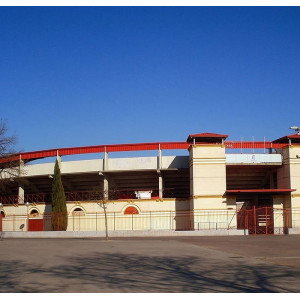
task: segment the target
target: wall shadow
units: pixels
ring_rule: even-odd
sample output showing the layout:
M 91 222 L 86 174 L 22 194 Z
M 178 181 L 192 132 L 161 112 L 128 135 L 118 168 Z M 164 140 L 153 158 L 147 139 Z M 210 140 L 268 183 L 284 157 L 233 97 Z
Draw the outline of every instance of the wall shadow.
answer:
M 195 257 L 176 257 L 131 255 L 116 253 L 100 253 L 96 252 L 87 256 L 77 256 L 66 259 L 64 264 L 45 268 L 17 260 L 5 261 L 0 261 L 0 292 L 10 293 L 29 292 L 35 293 L 64 292 L 159 292 L 185 292 L 194 293 L 207 292 L 211 293 L 218 292 L 266 293 L 277 292 L 300 292 L 299 285 L 289 285 L 285 283 L 300 279 L 299 270 L 294 270 L 280 266 L 264 264 L 247 265 L 230 260 L 225 265 L 213 264 Z

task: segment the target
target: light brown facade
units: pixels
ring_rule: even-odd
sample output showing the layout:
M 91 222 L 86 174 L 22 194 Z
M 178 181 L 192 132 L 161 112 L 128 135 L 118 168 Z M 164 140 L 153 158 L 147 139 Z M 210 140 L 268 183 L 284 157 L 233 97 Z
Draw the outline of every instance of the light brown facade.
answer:
M 104 159 L 68 162 L 61 162 L 62 177 L 67 197 L 67 207 L 70 219 L 68 230 L 103 230 L 102 220 L 103 212 L 96 199 L 90 197 L 92 191 L 107 190 L 108 194 L 107 211 L 110 216 L 110 229 L 139 230 L 169 229 L 174 230 L 195 230 L 215 228 L 232 229 L 238 230 L 251 225 L 252 215 L 246 214 L 247 210 L 257 209 L 262 218 L 255 216 L 256 224 L 259 228 L 272 221 L 272 234 L 277 227 L 279 233 L 286 227 L 300 227 L 299 211 L 300 205 L 300 140 L 293 136 L 292 142 L 267 154 L 230 154 L 224 142 L 227 136 L 214 134 L 201 134 L 189 136 L 190 143 L 188 156 L 163 156 L 161 149 L 156 157 L 120 158 L 116 159 L 108 158 L 108 153 L 105 153 Z M 6 219 L 5 230 L 23 231 L 29 229 L 26 219 L 37 218 L 51 212 L 51 175 L 53 171 L 54 163 L 24 166 L 24 176 L 12 179 L 5 192 L 1 194 L 1 210 Z M 125 214 L 127 208 L 135 209 L 137 215 L 129 217 Z M 138 194 L 150 196 L 140 200 Z M 8 222 L 9 218 L 15 218 L 13 222 Z M 18 199 L 13 204 L 10 199 Z M 117 192 L 113 197 L 111 191 Z M 81 219 L 81 227 L 77 224 Z M 30 202 L 26 207 L 25 202 Z

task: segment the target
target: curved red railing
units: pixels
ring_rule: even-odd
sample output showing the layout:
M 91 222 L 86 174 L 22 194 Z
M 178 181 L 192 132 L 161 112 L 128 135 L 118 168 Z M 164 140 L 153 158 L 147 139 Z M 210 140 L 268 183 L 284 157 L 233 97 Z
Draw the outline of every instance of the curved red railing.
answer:
M 12 157 L 0 160 L 0 163 L 9 161 L 18 160 L 22 160 L 26 161 L 49 157 L 69 155 L 86 154 L 106 152 L 119 152 L 132 151 L 163 150 L 173 150 L 188 149 L 191 144 L 187 142 L 155 142 L 151 143 L 145 143 L 123 144 L 109 145 L 87 146 L 77 147 L 61 148 L 44 150 L 27 152 L 20 153 Z M 287 145 L 286 143 L 284 144 L 268 142 L 238 141 L 226 141 L 224 143 L 226 148 L 231 149 L 258 149 L 281 148 Z M 211 143 L 195 143 L 198 144 L 213 144 Z

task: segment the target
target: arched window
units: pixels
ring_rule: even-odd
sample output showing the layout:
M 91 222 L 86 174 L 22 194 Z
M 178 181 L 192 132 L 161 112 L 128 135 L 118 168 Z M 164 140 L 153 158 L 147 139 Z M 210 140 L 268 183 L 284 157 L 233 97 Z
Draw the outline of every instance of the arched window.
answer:
M 39 216 L 39 214 L 38 210 L 34 209 L 33 208 L 30 212 L 30 216 L 29 214 L 30 218 L 34 218 Z
M 72 216 L 80 216 L 84 215 L 84 213 L 83 209 L 79 208 L 76 208 L 74 209 L 72 214 L 74 215 Z
M 0 211 L 0 214 L 2 218 L 5 218 L 5 214 L 4 211 Z
M 139 213 L 136 207 L 132 206 L 130 206 L 126 208 L 124 212 L 124 214 L 139 214 Z

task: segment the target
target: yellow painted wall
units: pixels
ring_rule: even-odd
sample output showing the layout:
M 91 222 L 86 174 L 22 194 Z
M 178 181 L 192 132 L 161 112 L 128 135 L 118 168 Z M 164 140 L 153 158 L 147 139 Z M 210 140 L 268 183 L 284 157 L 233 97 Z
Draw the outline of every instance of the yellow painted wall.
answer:
M 226 200 L 223 196 L 226 190 L 226 166 L 225 149 L 224 145 L 218 144 L 213 145 L 193 145 L 189 148 L 190 158 L 190 163 L 191 197 L 193 200 L 193 209 L 204 209 L 208 208 L 213 209 L 222 209 L 226 208 Z

